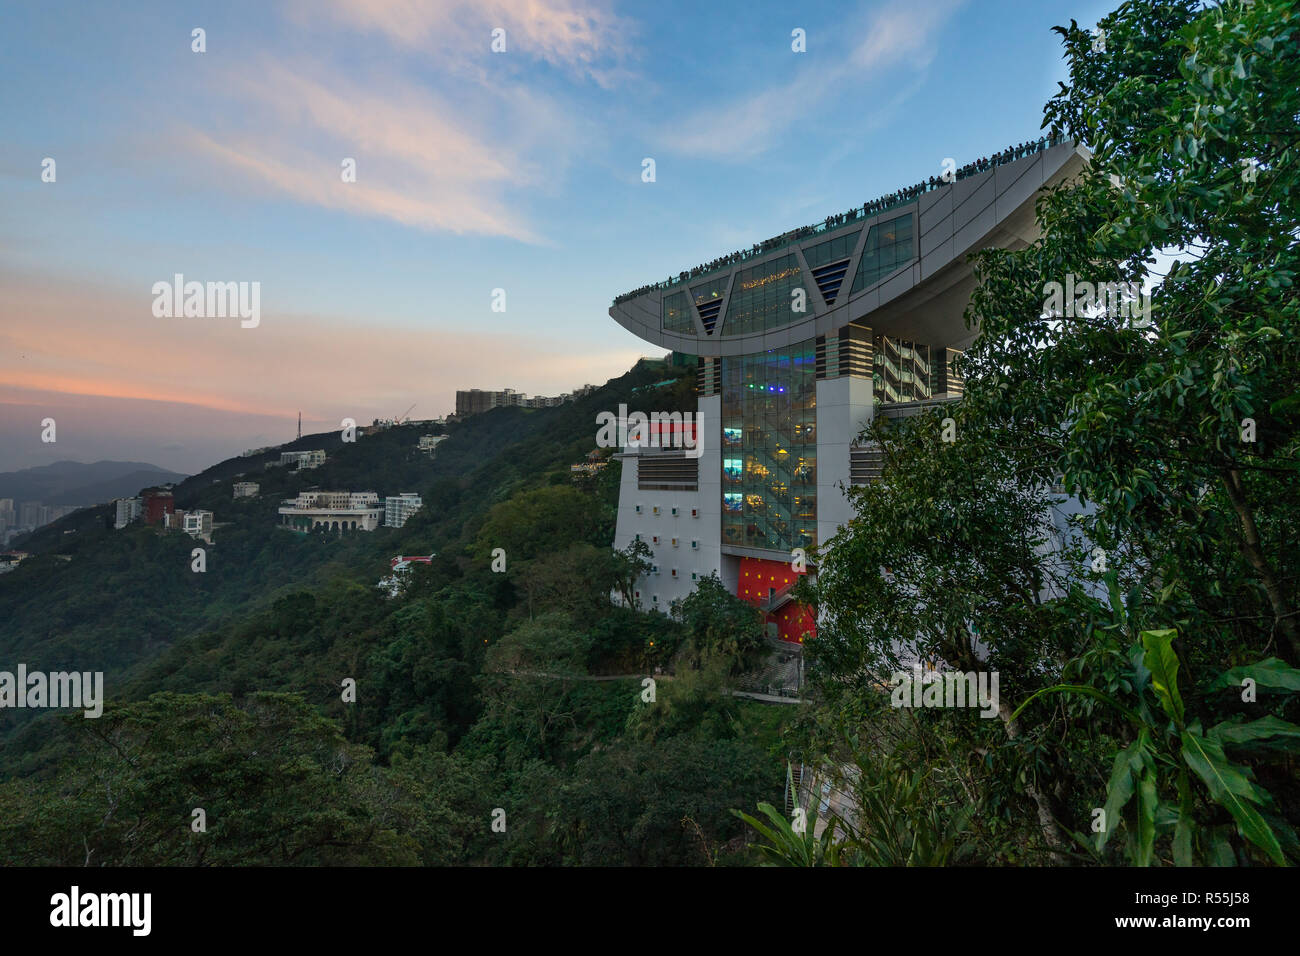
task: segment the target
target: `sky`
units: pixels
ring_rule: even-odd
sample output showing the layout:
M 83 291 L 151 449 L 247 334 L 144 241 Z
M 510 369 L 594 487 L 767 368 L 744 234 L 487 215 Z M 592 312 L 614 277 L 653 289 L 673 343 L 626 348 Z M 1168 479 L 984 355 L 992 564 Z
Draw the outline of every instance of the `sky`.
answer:
M 600 0 L 289 0 L 80 3 L 0 4 L 0 123 L 0 472 L 63 460 L 133 459 L 189 474 L 246 449 L 293 439 L 301 411 L 304 433 L 338 429 L 343 418 L 439 417 L 453 410 L 456 388 L 506 388 L 547 396 L 621 375 L 641 356 L 663 354 L 608 318 L 613 296 L 940 173 L 945 157 L 962 164 L 1039 135 L 1043 106 L 1066 75 L 1054 24 L 1094 24 L 1115 0 L 876 0 L 864 3 L 613 3 Z M 154 283 L 258 282 L 261 312 L 255 327 L 235 317 L 156 316 Z M 643 181 L 644 159 L 654 160 L 654 182 Z M 804 31 L 806 51 L 793 51 L 795 29 Z M 355 181 L 344 182 L 344 161 L 355 161 Z

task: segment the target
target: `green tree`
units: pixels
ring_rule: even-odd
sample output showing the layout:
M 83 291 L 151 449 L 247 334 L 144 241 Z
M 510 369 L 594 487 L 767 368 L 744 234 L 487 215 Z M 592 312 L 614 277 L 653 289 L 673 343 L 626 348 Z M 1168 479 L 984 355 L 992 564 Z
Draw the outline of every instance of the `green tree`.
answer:
M 101 719 L 71 721 L 80 743 L 54 781 L 14 781 L 0 787 L 0 849 L 6 862 L 19 865 L 314 865 L 409 864 L 417 861 L 414 840 L 372 819 L 371 810 L 387 786 L 364 747 L 348 744 L 335 726 L 294 695 L 256 694 L 239 707 L 227 696 L 156 694 L 145 701 L 106 709 Z M 203 811 L 207 832 L 193 831 L 196 808 Z
M 846 691 L 863 695 L 897 660 L 890 637 L 964 669 L 980 644 L 1013 692 L 1027 695 L 1065 678 L 1114 700 L 1142 686 L 1125 649 L 1138 631 L 1188 634 L 1182 654 L 1187 671 L 1211 675 L 1276 654 L 1298 662 L 1296 526 L 1300 526 L 1296 382 L 1300 377 L 1300 301 L 1293 292 L 1299 234 L 1295 117 L 1300 114 L 1300 61 L 1292 54 L 1300 12 L 1285 0 L 1205 6 L 1192 0 L 1131 0 L 1100 21 L 1105 48 L 1076 24 L 1060 28 L 1071 76 L 1047 107 L 1045 124 L 1092 150 L 1078 174 L 1039 197 L 1040 237 L 1023 249 L 984 250 L 974 256 L 978 283 L 966 315 L 978 335 L 960 362 L 966 397 L 946 412 L 955 419 L 957 442 L 935 442 L 936 420 L 922 416 L 891 433 L 883 422 L 865 438 L 881 443 L 887 464 L 881 481 L 855 494 L 856 520 L 823 550 L 816 595 L 825 622 L 811 648 L 829 696 Z M 1023 783 L 1046 845 L 1062 860 L 1061 831 L 1078 832 L 1118 753 L 1133 753 L 1144 727 L 1098 711 L 1092 699 L 1037 701 L 1015 715 L 1001 707 L 1007 742 L 995 751 L 976 728 L 957 734 L 962 746 L 995 771 L 989 788 Z M 1281 732 L 1241 755 L 1235 792 L 1246 804 L 1294 806 L 1294 739 Z M 1047 532 L 1043 518 L 1058 483 L 1087 504 L 1076 525 L 1096 557 L 1086 569 L 1080 554 Z M 1158 278 L 1155 254 L 1173 249 L 1179 260 L 1145 300 L 1063 301 L 1062 289 L 1082 283 L 1133 291 Z M 1218 827 L 1244 860 L 1247 841 L 1276 863 L 1281 857 L 1238 821 L 1225 830 L 1204 801 L 1187 818 Z M 1234 716 L 1229 701 L 1197 695 L 1200 727 L 1217 727 Z M 938 717 L 916 721 L 923 747 L 945 746 L 952 726 Z M 1259 702 L 1247 722 L 1285 719 L 1292 702 Z M 1143 837 L 1137 861 L 1187 850 Z M 1175 842 L 1173 817 L 1161 810 L 1156 833 Z M 1248 795 L 1241 778 L 1276 784 Z M 1134 773 L 1136 793 L 1156 779 Z
M 1092 34 L 1077 27 L 1061 28 L 1071 79 L 1048 105 L 1045 123 L 1088 146 L 1093 156 L 1077 178 L 1051 191 L 1039 206 L 1043 236 L 1024 250 L 985 251 L 977 255 L 980 282 L 967 315 L 981 335 L 965 356 L 970 414 L 1020 447 L 1042 483 L 1063 475 L 1066 486 L 1099 506 L 1089 531 L 1151 569 L 1147 599 L 1165 606 L 1168 622 L 1184 616 L 1218 635 L 1225 630 L 1213 621 L 1235 620 L 1232 639 L 1246 640 L 1257 653 L 1275 639 L 1292 665 L 1300 663 L 1295 601 L 1300 580 L 1293 531 L 1300 508 L 1297 492 L 1297 361 L 1300 357 L 1300 301 L 1294 293 L 1299 219 L 1295 117 L 1300 111 L 1300 61 L 1292 54 L 1300 12 L 1285 0 L 1203 6 L 1192 0 L 1144 0 L 1126 3 L 1099 23 L 1107 38 L 1104 52 L 1094 51 Z M 1122 309 L 1076 311 L 1043 306 L 1048 283 L 1078 280 L 1140 284 L 1153 277 L 1154 252 L 1178 249 L 1179 261 L 1151 293 L 1149 316 Z
M 744 654 L 756 651 L 766 646 L 763 619 L 758 609 L 731 594 L 715 573 L 697 582 L 696 588 L 676 605 L 674 616 L 684 624 L 690 636 L 692 646 L 697 653 L 721 649 L 733 654 Z

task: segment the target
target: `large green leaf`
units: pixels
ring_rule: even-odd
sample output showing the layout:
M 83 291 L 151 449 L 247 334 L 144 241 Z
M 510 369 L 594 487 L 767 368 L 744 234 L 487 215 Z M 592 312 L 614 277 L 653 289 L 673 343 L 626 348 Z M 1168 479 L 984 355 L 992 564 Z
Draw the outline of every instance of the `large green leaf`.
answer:
M 1211 866 L 1227 867 L 1236 865 L 1236 856 L 1230 842 L 1221 831 L 1213 831 L 1209 838 L 1208 845 L 1208 861 Z
M 1251 678 L 1258 686 L 1278 688 L 1289 691 L 1300 691 L 1300 670 L 1292 667 L 1277 658 L 1269 658 L 1257 663 L 1233 668 L 1223 673 L 1210 684 L 1210 688 L 1227 687 L 1240 688 L 1244 679 Z
M 1143 775 L 1139 783 L 1138 826 L 1137 852 L 1135 861 L 1138 866 L 1149 866 L 1153 860 L 1156 829 L 1155 819 L 1158 802 L 1158 795 L 1154 773 L 1148 772 Z
M 1181 735 L 1183 756 L 1188 765 L 1206 785 L 1213 799 L 1225 808 L 1234 818 L 1243 837 L 1265 851 L 1272 860 L 1280 865 L 1287 865 L 1277 837 L 1252 803 L 1265 806 L 1269 801 L 1268 795 L 1253 783 L 1242 769 L 1228 760 L 1221 745 L 1217 741 L 1185 729 Z
M 1143 661 L 1146 667 L 1151 671 L 1153 688 L 1167 715 L 1181 731 L 1183 725 L 1184 705 L 1177 687 L 1178 658 L 1172 647 L 1172 643 L 1178 632 L 1172 629 L 1142 631 L 1141 636 L 1142 643 L 1146 650 Z
M 1218 741 L 1224 746 L 1246 748 L 1259 745 L 1292 751 L 1300 740 L 1300 726 L 1293 724 L 1270 715 L 1253 721 L 1225 721 L 1209 729 L 1206 736 Z
M 772 864 L 780 866 L 812 866 L 816 864 L 815 845 L 811 829 L 800 835 L 794 831 L 791 823 L 770 804 L 760 803 L 757 808 L 770 820 L 770 827 L 751 815 L 735 810 L 730 811 L 769 840 L 768 844 L 750 844 Z
M 1187 772 L 1184 768 L 1178 776 L 1179 807 L 1172 845 L 1175 866 L 1190 866 L 1194 864 L 1193 829 L 1195 825 L 1193 814 L 1190 783 Z
M 1103 808 L 1105 825 L 1101 832 L 1097 835 L 1096 848 L 1098 852 L 1104 849 L 1112 832 L 1121 818 L 1122 811 L 1134 794 L 1136 782 L 1143 772 L 1143 752 L 1147 747 L 1149 739 L 1148 731 L 1143 727 L 1137 740 L 1116 755 L 1107 789 L 1107 800 Z

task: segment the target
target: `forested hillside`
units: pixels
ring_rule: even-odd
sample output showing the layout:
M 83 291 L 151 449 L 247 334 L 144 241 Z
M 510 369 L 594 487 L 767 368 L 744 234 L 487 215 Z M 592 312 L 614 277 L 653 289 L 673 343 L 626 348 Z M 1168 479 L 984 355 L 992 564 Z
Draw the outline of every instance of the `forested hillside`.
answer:
M 9 863 L 199 864 L 462 863 L 700 864 L 741 859 L 743 826 L 728 809 L 779 798 L 785 771 L 777 728 L 788 711 L 727 697 L 722 682 L 751 653 L 762 630 L 754 612 L 711 583 L 700 590 L 684 623 L 613 606 L 607 596 L 634 576 L 640 558 L 611 551 L 619 464 L 576 484 L 568 468 L 593 448 L 596 413 L 626 403 L 665 410 L 694 408 L 693 379 L 682 370 L 641 362 L 632 371 L 577 402 L 548 410 L 499 409 L 452 426 L 432 458 L 415 450 L 419 429 L 401 426 L 345 445 L 337 435 L 305 437 L 296 447 L 326 447 L 331 461 L 310 472 L 260 471 L 261 498 L 232 502 L 230 485 L 249 460 L 228 461 L 176 487 L 177 506 L 212 509 L 218 521 L 204 574 L 189 571 L 190 538 L 145 527 L 108 531 L 104 513 L 82 514 L 30 539 L 35 556 L 0 582 L 0 657 L 41 669 L 105 670 L 109 705 L 101 720 L 47 716 L 18 725 L 8 710 L 0 789 L 0 858 Z M 309 484 L 322 488 L 422 493 L 426 506 L 403 527 L 347 536 L 294 534 L 274 527 L 277 502 Z M 397 597 L 375 586 L 398 554 L 438 554 L 432 565 L 414 565 Z M 676 677 L 661 676 L 654 708 L 645 703 L 639 678 L 672 659 Z M 489 568 L 494 547 L 508 555 L 504 574 Z M 203 809 L 207 832 L 190 827 L 195 809 Z M 492 830 L 494 810 L 504 814 L 505 830 Z
M 180 640 L 237 620 L 302 587 L 343 580 L 367 589 L 388 572 L 391 555 L 434 553 L 463 559 L 489 509 L 522 490 L 555 482 L 570 484 L 568 468 L 593 449 L 596 412 L 633 399 L 634 390 L 670 380 L 675 386 L 656 388 L 657 402 L 692 402 L 689 379 L 674 377 L 658 364 L 640 363 L 631 371 L 578 401 L 547 410 L 498 409 L 453 425 L 433 457 L 416 450 L 420 427 L 402 426 L 345 443 L 338 432 L 304 437 L 285 448 L 324 448 L 330 459 L 320 468 L 299 472 L 262 466 L 266 460 L 278 460 L 278 451 L 248 459 L 232 458 L 184 481 L 174 489 L 177 508 L 211 509 L 216 525 L 203 574 L 190 571 L 192 539 L 139 524 L 113 531 L 110 507 L 83 510 L 25 538 L 19 544 L 35 554 L 0 580 L 0 660 L 21 660 L 34 670 L 104 670 L 109 688 L 117 687 Z M 300 536 L 276 528 L 279 502 L 310 487 L 340 490 L 421 493 L 426 505 L 400 529 L 382 528 L 370 534 Z M 605 482 L 591 489 L 592 506 L 583 513 L 600 524 L 593 537 L 610 543 L 619 466 L 616 461 L 605 472 Z M 259 498 L 233 500 L 232 484 L 241 474 L 262 484 Z M 19 717 L 29 714 L 7 709 L 0 717 L 0 745 L 4 744 Z

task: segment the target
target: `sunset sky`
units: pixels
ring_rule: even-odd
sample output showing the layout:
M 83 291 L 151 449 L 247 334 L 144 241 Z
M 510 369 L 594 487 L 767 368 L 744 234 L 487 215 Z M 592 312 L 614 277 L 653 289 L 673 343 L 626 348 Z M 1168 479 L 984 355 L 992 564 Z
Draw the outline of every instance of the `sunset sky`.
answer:
M 439 416 L 452 410 L 456 388 L 503 388 L 548 395 L 607 380 L 655 349 L 618 327 L 606 314 L 612 296 L 938 173 L 945 156 L 960 164 L 1039 135 L 1042 107 L 1066 73 L 1052 24 L 1095 21 L 1106 5 L 1085 0 L 751 4 L 740 17 L 696 2 L 617 4 L 586 0 L 268 0 L 258 2 L 65 4 L 55 1 L 0 8 L 0 120 L 0 472 L 60 460 L 129 459 L 190 473 L 250 447 L 291 440 L 301 409 L 305 431 L 336 429 L 343 417 Z M 260 282 L 261 324 L 242 329 L 237 318 L 155 318 L 151 286 L 179 272 L 188 280 Z M 41 443 L 41 421 L 56 419 L 58 442 Z M 491 53 L 492 28 L 506 29 L 506 53 Z M 807 53 L 791 52 L 792 29 L 807 31 Z M 642 158 L 655 158 L 657 182 L 641 182 Z M 357 182 L 341 181 L 343 158 L 356 158 Z M 193 28 L 206 30 L 206 53 L 191 52 Z M 506 312 L 491 311 L 492 289 L 506 290 Z M 44 158 L 56 160 L 56 182 L 41 182 Z

